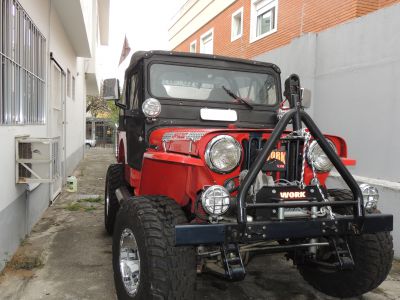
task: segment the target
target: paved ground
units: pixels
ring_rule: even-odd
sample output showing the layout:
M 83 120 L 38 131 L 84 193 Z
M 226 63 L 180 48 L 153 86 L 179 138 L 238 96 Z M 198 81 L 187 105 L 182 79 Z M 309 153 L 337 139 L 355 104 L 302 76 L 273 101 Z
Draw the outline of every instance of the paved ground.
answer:
M 31 235 L 22 245 L 0 279 L 0 299 L 115 299 L 111 260 L 111 238 L 105 234 L 103 227 L 103 212 L 102 199 L 97 199 L 97 195 L 103 196 L 104 179 L 107 166 L 114 160 L 109 150 L 93 149 L 88 152 L 85 160 L 80 164 L 76 174 L 78 178 L 78 193 L 63 193 L 53 206 L 49 208 L 33 230 Z M 305 283 L 291 264 L 283 259 L 282 255 L 269 255 L 253 259 L 248 268 L 248 274 L 244 282 L 230 283 L 208 275 L 198 276 L 197 289 L 198 300 L 207 299 L 299 299 L 334 299 L 320 294 Z M 400 265 L 396 262 L 390 275 L 379 288 L 359 299 L 400 299 Z

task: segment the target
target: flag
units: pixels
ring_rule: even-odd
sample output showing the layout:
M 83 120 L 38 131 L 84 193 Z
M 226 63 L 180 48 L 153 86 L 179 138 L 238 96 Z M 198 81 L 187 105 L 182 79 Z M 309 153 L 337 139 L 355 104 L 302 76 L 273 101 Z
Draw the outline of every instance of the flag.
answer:
M 119 65 L 124 61 L 129 54 L 131 50 L 131 49 L 128 42 L 126 35 L 125 36 L 125 37 L 123 45 L 122 52 L 120 58 Z

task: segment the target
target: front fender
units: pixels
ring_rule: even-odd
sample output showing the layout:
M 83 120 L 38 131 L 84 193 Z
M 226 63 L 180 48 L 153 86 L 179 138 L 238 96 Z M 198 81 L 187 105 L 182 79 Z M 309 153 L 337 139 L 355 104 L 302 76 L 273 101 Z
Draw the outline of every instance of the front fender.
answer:
M 204 167 L 204 162 L 199 158 L 197 158 L 185 155 L 172 153 L 162 152 L 149 152 L 144 154 L 144 159 L 156 160 L 157 161 L 162 161 L 170 163 L 175 163 L 195 166 Z
M 195 200 L 198 192 L 207 185 L 213 185 L 215 181 L 208 168 L 200 158 L 192 157 L 185 155 L 161 152 L 149 152 L 144 154 L 141 177 L 140 186 L 139 190 L 141 195 L 165 195 L 175 200 L 181 206 L 187 206 L 191 200 Z

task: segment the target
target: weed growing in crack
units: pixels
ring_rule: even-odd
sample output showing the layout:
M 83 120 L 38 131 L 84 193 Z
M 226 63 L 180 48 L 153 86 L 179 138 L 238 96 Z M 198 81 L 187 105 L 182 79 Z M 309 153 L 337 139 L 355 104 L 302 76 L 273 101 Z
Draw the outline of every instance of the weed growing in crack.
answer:
M 89 212 L 97 209 L 95 208 L 97 207 L 91 206 L 89 207 L 85 207 L 84 210 L 85 212 Z
M 82 206 L 78 203 L 76 202 L 71 202 L 73 203 L 69 203 L 66 207 L 63 207 L 67 210 L 72 211 L 78 211 L 82 209 L 84 207 Z
M 91 204 L 92 205 L 88 206 L 84 205 L 84 203 L 98 203 L 98 201 L 79 201 L 78 199 L 78 202 L 74 202 L 70 203 L 66 206 L 63 208 L 69 211 L 83 211 L 88 212 L 93 211 L 97 209 L 97 207 Z
M 19 270 L 22 269 L 27 270 L 31 270 L 35 268 L 39 268 L 43 266 L 44 265 L 42 260 L 40 257 L 34 256 L 36 257 L 19 257 L 15 258 L 9 262 L 9 267 L 15 270 Z
M 26 234 L 25 237 L 20 239 L 20 246 L 24 246 L 28 243 L 27 239 L 28 237 Z
M 85 202 L 94 203 L 99 203 L 103 200 L 102 199 L 101 197 L 96 197 L 98 198 L 87 198 L 78 200 L 79 203 Z

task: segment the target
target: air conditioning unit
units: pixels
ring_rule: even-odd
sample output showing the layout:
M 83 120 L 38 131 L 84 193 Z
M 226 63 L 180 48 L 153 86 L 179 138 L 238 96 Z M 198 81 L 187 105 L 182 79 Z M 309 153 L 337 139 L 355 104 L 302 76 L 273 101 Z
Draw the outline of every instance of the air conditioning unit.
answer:
M 60 170 L 61 166 L 60 159 L 59 138 L 33 138 L 25 136 L 23 137 L 15 137 L 16 161 L 16 183 L 40 183 L 53 182 L 59 178 L 61 173 Z

